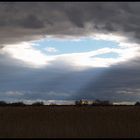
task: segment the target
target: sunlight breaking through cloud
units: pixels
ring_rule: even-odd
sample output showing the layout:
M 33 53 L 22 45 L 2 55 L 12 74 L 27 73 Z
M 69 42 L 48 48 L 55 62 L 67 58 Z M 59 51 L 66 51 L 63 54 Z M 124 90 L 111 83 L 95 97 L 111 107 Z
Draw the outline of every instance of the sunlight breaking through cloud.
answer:
M 18 59 L 24 62 L 28 65 L 32 67 L 38 67 L 46 66 L 56 61 L 60 63 L 62 62 L 69 63 L 76 67 L 77 66 L 82 68 L 95 67 L 108 67 L 114 64 L 120 63 L 121 62 L 126 61 L 135 57 L 138 56 L 139 45 L 135 43 L 126 42 L 122 42 L 127 40 L 120 36 L 111 35 L 97 34 L 94 38 L 100 41 L 100 40 L 104 40 L 108 41 L 112 40 L 117 42 L 118 44 L 118 48 L 110 48 L 104 47 L 106 48 L 97 49 L 93 51 L 82 52 L 72 53 L 68 53 L 52 55 L 51 56 L 46 54 L 40 50 L 35 48 L 36 45 L 38 45 L 37 43 L 25 42 L 23 42 L 18 44 L 8 45 L 4 45 L 6 46 L 2 48 L 2 52 L 0 53 L 5 53 L 11 55 L 12 58 Z M 118 57 L 110 58 L 103 58 L 99 56 L 102 54 L 107 54 L 110 53 L 114 53 L 118 54 Z M 56 49 L 52 47 L 44 48 L 49 52 L 54 52 L 58 51 Z M 106 37 L 110 37 L 109 39 Z

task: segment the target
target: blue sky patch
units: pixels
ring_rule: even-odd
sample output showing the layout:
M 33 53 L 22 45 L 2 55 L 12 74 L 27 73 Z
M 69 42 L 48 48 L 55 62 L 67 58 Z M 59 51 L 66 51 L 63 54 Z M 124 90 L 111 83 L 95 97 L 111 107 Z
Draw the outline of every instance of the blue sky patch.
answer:
M 40 41 L 34 42 L 38 44 L 38 45 L 34 47 L 40 50 L 44 53 L 48 55 L 56 55 L 70 53 L 75 53 L 86 52 L 93 51 L 104 48 L 119 48 L 118 43 L 111 41 L 99 40 L 88 38 L 80 39 L 79 41 L 69 40 L 68 39 L 64 40 L 52 39 L 47 39 L 47 38 L 45 39 Z M 102 57 L 117 57 L 117 54 L 113 53 L 107 53 L 109 54 L 105 54 L 99 55 Z M 58 51 L 53 51 L 51 52 L 47 51 L 46 52 L 47 48 L 53 48 Z

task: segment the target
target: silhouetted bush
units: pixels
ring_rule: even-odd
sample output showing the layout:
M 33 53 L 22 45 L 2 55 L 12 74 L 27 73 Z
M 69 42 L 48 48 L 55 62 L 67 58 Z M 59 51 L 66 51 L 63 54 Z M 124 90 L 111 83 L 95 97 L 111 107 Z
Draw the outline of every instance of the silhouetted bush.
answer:
M 33 106 L 43 106 L 45 104 L 42 102 L 36 102 L 31 105 Z
M 4 101 L 0 101 L 0 106 L 7 106 L 8 104 Z
M 136 102 L 135 105 L 136 106 L 140 106 L 140 102 Z

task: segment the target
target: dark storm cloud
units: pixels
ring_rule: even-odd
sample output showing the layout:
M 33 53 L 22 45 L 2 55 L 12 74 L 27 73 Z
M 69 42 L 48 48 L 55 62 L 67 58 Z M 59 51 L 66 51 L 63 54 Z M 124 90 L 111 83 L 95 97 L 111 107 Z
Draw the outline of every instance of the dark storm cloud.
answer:
M 23 22 L 22 20 L 20 24 L 25 28 L 35 29 L 36 28 L 43 28 L 44 27 L 44 23 L 40 20 L 36 18 L 37 17 L 33 15 L 29 15 L 29 16 L 23 19 Z
M 101 32 L 110 33 L 110 32 L 114 33 L 121 34 L 128 37 L 131 39 L 139 41 L 139 37 L 140 37 L 139 33 L 140 29 L 139 25 L 140 23 L 140 19 L 139 17 L 140 11 L 139 7 L 140 3 L 138 2 L 132 3 L 134 2 L 1 2 L 0 5 L 0 43 L 11 43 L 23 41 L 33 40 L 42 38 L 45 35 L 61 35 L 64 37 L 65 35 L 74 36 L 83 36 L 88 35 L 91 33 Z

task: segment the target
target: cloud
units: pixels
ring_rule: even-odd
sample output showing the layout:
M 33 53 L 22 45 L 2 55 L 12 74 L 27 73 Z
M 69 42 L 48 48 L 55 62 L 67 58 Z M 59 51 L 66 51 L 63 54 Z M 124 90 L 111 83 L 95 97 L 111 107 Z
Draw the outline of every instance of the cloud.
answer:
M 51 60 L 50 65 L 58 65 L 60 63 L 61 65 L 64 61 L 64 63 L 68 63 L 75 67 L 75 70 L 81 70 L 89 68 L 102 67 L 111 67 L 113 65 L 130 60 L 139 55 L 138 51 L 139 49 L 138 45 L 137 47 L 128 48 L 106 48 L 98 49 L 94 51 L 85 52 L 77 53 L 72 53 L 56 55 L 51 56 L 52 59 L 49 60 Z M 118 54 L 118 57 L 110 58 L 103 58 L 99 56 L 103 54 L 107 54 L 109 53 L 114 53 Z
M 115 2 L 84 2 L 85 3 L 79 2 L 58 2 L 60 3 L 54 2 L 22 2 L 24 3 L 16 2 L 2 2 L 0 5 L 0 28 L 1 32 L 0 34 L 1 38 L 0 40 L 1 44 L 8 44 L 20 42 L 25 41 L 41 39 L 47 35 L 60 37 L 62 38 L 68 36 L 88 36 L 94 33 L 106 33 L 104 34 L 112 33 L 118 35 L 126 36 L 130 40 L 135 42 L 135 41 L 139 42 L 139 26 L 140 22 L 139 17 L 139 3 L 135 2 L 136 3 L 128 2 L 123 3 Z
M 57 52 L 58 50 L 56 48 L 50 47 L 48 47 L 44 49 L 46 52 Z
M 140 80 L 139 76 L 140 72 L 139 74 L 140 68 L 139 61 L 135 61 L 139 59 L 139 56 L 137 59 L 135 58 L 126 62 L 114 65 L 114 66 L 109 68 L 96 79 L 94 79 L 94 78 L 83 87 L 77 93 L 73 98 L 82 98 L 82 97 L 90 99 L 105 99 L 115 101 L 136 101 L 140 99 L 139 90 L 140 92 L 139 85 Z
M 41 52 L 41 51 L 34 48 L 32 43 L 23 42 L 23 43 L 16 44 L 12 45 L 7 45 L 3 48 L 1 49 L 1 53 L 9 55 L 14 58 L 20 60 L 26 64 L 31 67 L 37 68 L 38 67 L 42 67 L 42 66 L 47 64 L 49 60 L 49 58 L 46 58 L 48 57 Z
M 140 99 L 139 92 L 140 91 L 139 86 L 140 79 L 139 77 L 140 73 L 140 69 L 139 58 L 134 58 L 128 61 L 123 62 L 114 65 L 110 67 L 90 67 L 80 71 L 75 68 L 75 70 L 68 62 L 58 61 L 58 65 L 56 65 L 56 60 L 53 65 L 48 65 L 40 69 L 35 69 L 31 67 L 28 67 L 19 61 L 8 57 L 7 55 L 1 54 L 0 57 L 0 76 L 1 74 L 0 81 L 1 85 L 0 86 L 0 96 L 1 100 L 7 100 L 11 101 L 18 100 L 30 100 L 34 101 L 39 100 L 74 100 L 83 98 L 90 99 L 104 99 L 114 101 L 135 101 Z M 18 94 L 22 93 L 22 95 Z
M 62 65 L 60 61 L 58 65 L 49 65 L 39 69 L 35 69 L 31 67 L 28 67 L 16 59 L 15 61 L 14 58 L 10 58 L 9 56 L 2 54 L 0 56 L 0 67 L 0 84 L 0 96 L 1 100 L 6 100 L 10 101 L 17 100 L 38 100 L 36 99 L 43 100 L 63 100 L 68 99 L 73 95 L 74 95 L 76 91 L 88 81 L 90 80 L 91 75 L 93 75 L 92 71 L 87 69 L 86 71 L 79 71 L 72 69 L 71 65 L 67 63 L 62 62 Z M 96 76 L 99 72 L 100 74 L 100 70 L 95 70 L 94 75 Z
M 23 96 L 23 93 L 22 93 L 18 91 L 7 91 L 5 94 L 8 96 L 15 97 L 19 96 Z

